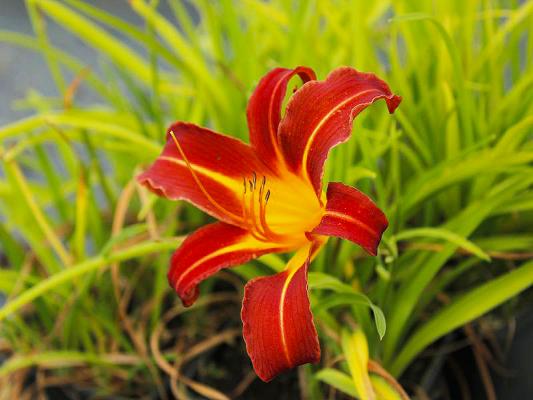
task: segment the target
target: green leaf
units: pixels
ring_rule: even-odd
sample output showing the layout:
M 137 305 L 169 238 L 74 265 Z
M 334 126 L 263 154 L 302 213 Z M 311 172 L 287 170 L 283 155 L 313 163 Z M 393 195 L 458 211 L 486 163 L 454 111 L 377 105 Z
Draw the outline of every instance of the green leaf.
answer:
M 27 304 L 51 290 L 55 289 L 59 286 L 73 281 L 80 276 L 99 269 L 114 262 L 126 260 L 161 251 L 175 249 L 180 242 L 175 240 L 155 242 L 144 242 L 125 249 L 118 250 L 106 256 L 97 256 L 86 260 L 70 267 L 43 280 L 38 284 L 23 292 L 22 294 L 6 303 L 0 310 L 0 321 L 1 321 Z
M 398 241 L 420 237 L 421 238 L 432 238 L 443 239 L 460 247 L 486 261 L 490 261 L 490 257 L 480 248 L 475 244 L 464 237 L 460 235 L 443 228 L 435 228 L 426 227 L 422 228 L 417 228 L 403 231 L 395 235 L 395 237 Z
M 374 391 L 376 395 L 376 400 L 402 400 L 406 397 L 402 397 L 402 395 L 381 376 L 370 372 L 370 380 L 372 384 Z
M 416 263 L 409 262 L 414 267 L 412 273 L 404 284 L 400 286 L 392 300 L 390 313 L 388 317 L 388 333 L 384 341 L 384 360 L 386 367 L 391 362 L 394 352 L 410 322 L 414 318 L 413 312 L 424 291 L 443 266 L 456 251 L 457 245 L 449 242 L 440 252 L 432 254 L 419 253 Z M 471 203 L 460 213 L 447 223 L 447 227 L 464 236 L 468 236 L 490 215 L 491 211 L 511 198 L 519 191 L 531 184 L 533 177 L 528 180 L 518 176 L 514 176 L 493 187 L 486 197 L 479 201 Z
M 106 355 L 92 354 L 84 352 L 65 351 L 43 352 L 37 354 L 23 355 L 17 355 L 7 360 L 0 368 L 0 378 L 21 369 L 33 366 L 39 366 L 46 369 L 71 367 L 89 364 L 131 364 L 135 365 L 143 363 L 142 359 L 134 355 L 122 354 L 124 355 L 112 354 Z
M 153 140 L 148 139 L 131 127 L 130 122 L 120 118 L 121 114 L 115 114 L 115 121 L 107 121 L 113 115 L 100 113 L 58 112 L 60 113 L 44 113 L 10 124 L 0 127 L 0 140 L 12 139 L 17 138 L 31 130 L 41 127 L 52 127 L 55 129 L 60 128 L 62 133 L 67 137 L 79 138 L 79 131 L 70 130 L 65 128 L 88 129 L 91 133 L 101 135 L 104 141 L 112 139 L 121 143 L 129 143 L 131 151 L 138 155 L 147 159 L 157 156 L 161 150 L 161 145 Z M 58 138 L 60 133 L 55 132 Z M 13 158 L 13 153 L 8 155 Z M 140 147 L 143 151 L 139 152 Z M 20 152 L 19 148 L 16 153 Z
M 431 196 L 448 187 L 471 178 L 490 173 L 506 172 L 511 168 L 515 166 L 528 165 L 533 161 L 533 152 L 529 152 L 525 151 L 502 154 L 493 151 L 491 152 L 477 152 L 461 161 L 453 160 L 449 160 L 438 165 L 412 180 L 404 192 L 403 198 L 400 202 L 409 215 L 425 200 Z
M 154 8 L 150 6 L 143 0 L 132 0 L 130 3 L 134 11 L 147 20 L 163 40 L 174 50 L 176 54 L 183 62 L 186 70 L 194 80 L 196 84 L 207 86 L 212 97 L 222 109 L 228 110 L 230 106 L 220 84 L 217 84 L 208 68 L 208 63 L 205 62 L 196 48 L 191 47 L 184 38 L 180 31 L 166 19 L 159 14 Z M 204 101 L 209 101 L 209 98 Z
M 400 375 L 417 354 L 430 344 L 442 336 L 482 315 L 533 285 L 533 260 L 518 268 L 472 290 L 454 301 L 425 323 L 411 336 L 393 362 L 390 370 L 396 376 Z
M 104 246 L 101 251 L 101 255 L 107 255 L 112 251 L 113 247 L 125 241 L 143 233 L 147 231 L 147 224 L 143 222 L 144 223 L 133 224 L 128 226 L 124 228 L 116 235 L 110 238 Z
M 348 395 L 353 397 L 357 397 L 357 392 L 355 388 L 354 383 L 350 376 L 342 372 L 335 369 L 330 368 L 326 368 L 321 370 L 315 374 L 315 378 L 326 383 L 327 384 Z
M 351 333 L 346 330 L 342 332 L 342 349 L 348 365 L 352 378 L 355 387 L 359 397 L 362 400 L 375 400 L 375 395 L 369 378 L 368 369 L 369 354 L 368 351 L 368 343 L 362 329 L 358 328 L 355 332 Z
M 371 301 L 368 297 L 349 286 L 341 282 L 337 279 L 324 273 L 312 272 L 309 275 L 309 289 L 330 289 L 337 293 L 323 300 L 314 308 L 316 312 L 326 311 L 330 308 L 342 305 L 350 305 L 359 304 L 368 306 L 371 310 L 373 314 L 376 327 L 380 340 L 384 337 L 386 330 L 386 319 L 381 309 Z
M 321 370 L 314 375 L 315 379 L 319 380 L 329 385 L 351 397 L 358 398 L 357 390 L 355 389 L 353 381 L 349 375 L 341 371 L 331 368 L 326 368 Z M 376 396 L 376 400 L 403 400 L 404 398 L 400 393 L 388 383 L 386 379 L 370 371 L 369 377 Z
M 146 61 L 130 48 L 122 42 L 108 33 L 100 27 L 78 13 L 56 1 L 46 0 L 34 0 L 39 9 L 49 16 L 65 29 L 73 33 L 99 52 L 105 54 L 114 62 L 123 69 L 139 79 L 149 86 L 152 78 L 150 67 Z
M 329 289 L 341 293 L 351 293 L 353 292 L 358 293 L 350 286 L 342 282 L 336 278 L 332 276 L 325 273 L 317 272 L 310 272 L 308 276 L 308 282 L 309 289 Z

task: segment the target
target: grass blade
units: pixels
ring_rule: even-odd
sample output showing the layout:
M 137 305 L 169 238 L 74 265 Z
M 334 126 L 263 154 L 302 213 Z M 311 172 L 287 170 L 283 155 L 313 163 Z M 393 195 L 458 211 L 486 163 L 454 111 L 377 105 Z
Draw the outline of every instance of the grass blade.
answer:
M 434 341 L 455 329 L 477 318 L 526 289 L 533 285 L 533 260 L 516 269 L 480 286 L 464 295 L 447 306 L 418 329 L 409 339 L 391 365 L 390 372 L 396 376 L 400 375 L 417 354 Z

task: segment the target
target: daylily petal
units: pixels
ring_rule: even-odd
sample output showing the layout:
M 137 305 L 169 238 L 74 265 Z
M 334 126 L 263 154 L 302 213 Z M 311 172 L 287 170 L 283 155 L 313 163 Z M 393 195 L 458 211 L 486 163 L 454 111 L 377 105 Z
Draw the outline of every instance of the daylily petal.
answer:
M 192 124 L 178 122 L 168 128 L 167 141 L 162 153 L 156 160 L 150 168 L 138 177 L 139 181 L 157 194 L 174 200 L 183 199 L 188 201 L 218 219 L 230 223 L 238 225 L 242 223 L 242 206 L 243 178 L 251 179 L 254 172 L 258 175 L 265 174 L 266 166 L 260 161 L 251 147 L 238 140 Z M 186 160 L 183 157 L 178 146 L 168 132 L 173 132 Z
M 268 382 L 280 373 L 301 364 L 318 362 L 320 358 L 320 347 L 310 308 L 307 285 L 307 271 L 309 263 L 309 249 L 311 244 L 300 249 L 290 261 L 286 270 L 273 276 L 256 278 L 246 285 L 241 315 L 243 322 L 243 335 L 248 353 L 256 373 L 262 380 Z
M 323 81 L 313 81 L 307 83 L 293 95 L 287 106 L 286 113 L 279 126 L 278 134 L 281 147 L 287 163 L 292 170 L 309 179 L 318 195 L 321 191 L 321 180 L 325 161 L 330 149 L 337 144 L 346 141 L 349 137 L 352 130 L 352 120 L 364 109 L 377 100 L 384 98 L 391 113 L 395 110 L 402 98 L 392 94 L 387 84 L 372 74 L 359 72 L 349 67 L 343 67 L 335 70 Z
M 247 116 L 250 135 L 250 143 L 256 150 L 259 156 L 267 163 L 280 158 L 281 154 L 279 148 L 277 132 L 279 123 L 281 119 L 281 109 L 283 100 L 286 93 L 287 85 L 289 81 L 294 75 L 298 74 L 304 83 L 317 78 L 312 69 L 305 67 L 298 67 L 294 69 L 276 68 L 263 77 L 256 88 L 249 101 L 247 109 Z
M 327 197 L 326 210 L 319 225 L 312 231 L 311 235 L 316 234 L 340 237 L 354 242 L 362 247 L 372 255 L 377 255 L 377 248 L 381 239 L 382 234 L 388 226 L 388 222 L 385 215 L 368 196 L 356 189 L 338 182 L 330 182 L 327 189 Z
M 257 240 L 247 231 L 238 227 L 224 223 L 218 222 L 203 227 L 191 234 L 187 238 L 172 256 L 170 269 L 168 273 L 168 279 L 170 284 L 176 291 L 185 306 L 191 306 L 195 301 L 199 294 L 197 286 L 201 281 L 209 277 L 221 269 L 239 265 L 267 253 L 292 250 L 278 244 L 274 244 Z

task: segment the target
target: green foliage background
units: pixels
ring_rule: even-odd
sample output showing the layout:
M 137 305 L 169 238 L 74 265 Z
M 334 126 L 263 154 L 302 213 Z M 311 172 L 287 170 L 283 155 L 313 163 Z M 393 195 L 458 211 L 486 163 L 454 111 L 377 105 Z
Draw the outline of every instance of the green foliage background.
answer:
M 179 1 L 168 1 L 172 13 L 163 15 L 157 1 L 134 0 L 127 3 L 146 23 L 140 28 L 79 0 L 26 0 L 35 35 L 29 36 L 0 30 L 0 41 L 42 53 L 60 94 L 58 98 L 33 97 L 34 116 L 0 128 L 2 175 L 0 182 L 0 248 L 3 255 L 0 286 L 8 301 L 0 310 L 0 340 L 10 357 L 0 368 L 0 377 L 10 379 L 35 364 L 50 375 L 69 376 L 72 366 L 86 368 L 100 394 L 149 392 L 162 387 L 165 375 L 150 348 L 150 337 L 162 327 L 163 315 L 179 306 L 165 279 L 169 256 L 184 235 L 207 220 L 193 208 L 153 197 L 135 186 L 134 176 L 160 153 L 166 125 L 175 120 L 189 121 L 247 140 L 245 104 L 259 78 L 273 67 L 312 66 L 321 80 L 340 64 L 380 75 L 404 101 L 392 117 L 381 102 L 356 119 L 352 140 L 332 151 L 325 178 L 358 186 L 376 200 L 391 221 L 377 258 L 366 258 L 358 247 L 345 241 L 332 241 L 311 267 L 310 286 L 314 311 L 327 357 L 343 353 L 338 338 L 327 332 L 338 332 L 348 319 L 360 325 L 368 337 L 372 357 L 380 361 L 393 374 L 399 377 L 427 345 L 519 294 L 533 283 L 533 140 L 533 1 L 387 1 L 287 1 L 231 0 L 193 2 L 193 13 Z M 102 72 L 88 71 L 83 62 L 50 43 L 46 27 L 56 23 L 98 52 Z M 234 270 L 244 279 L 282 269 L 285 259 L 270 255 L 255 263 Z M 183 320 L 180 328 L 191 344 L 216 333 L 216 329 L 200 330 L 201 324 L 192 316 Z M 68 73 L 99 95 L 99 104 L 79 106 Z M 305 376 L 313 383 L 309 396 L 319 399 L 324 388 L 311 378 L 319 367 L 306 367 Z M 170 350 L 162 354 L 167 361 L 179 358 L 180 354 Z M 180 389 L 206 390 L 181 382 Z M 217 278 L 202 287 L 207 296 Z M 342 390 L 339 380 L 322 379 Z M 209 319 L 209 311 L 189 310 Z M 235 282 L 235 274 L 220 277 Z M 445 292 L 448 304 L 437 300 Z M 337 369 L 349 372 L 342 362 Z M 126 297 L 122 308 L 116 302 Z

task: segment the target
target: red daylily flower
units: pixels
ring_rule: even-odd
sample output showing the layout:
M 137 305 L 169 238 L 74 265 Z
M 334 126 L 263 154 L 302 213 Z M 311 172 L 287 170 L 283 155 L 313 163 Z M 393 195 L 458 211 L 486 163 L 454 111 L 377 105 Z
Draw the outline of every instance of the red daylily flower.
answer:
M 168 279 L 186 307 L 192 305 L 199 295 L 197 284 L 221 269 L 239 265 L 267 253 L 296 251 L 285 270 L 273 276 L 256 278 L 246 284 L 242 310 L 243 336 L 256 373 L 263 381 L 269 381 L 281 372 L 304 363 L 319 361 L 320 347 L 310 308 L 307 285 L 307 271 L 309 263 L 330 235 L 356 242 L 369 253 L 375 255 L 382 234 L 388 224 L 386 216 L 364 193 L 341 183 L 329 183 L 326 194 L 322 190 L 323 167 L 330 149 L 350 137 L 353 119 L 364 109 L 378 99 L 385 99 L 391 114 L 399 104 L 402 98 L 392 94 L 387 84 L 372 74 L 362 73 L 347 67 L 337 68 L 323 81 L 318 81 L 310 67 L 292 69 L 276 68 L 263 77 L 249 101 L 247 115 L 251 144 L 185 122 L 177 122 L 168 129 L 166 146 L 152 166 L 137 179 L 157 194 L 173 200 L 185 199 L 220 221 L 201 228 L 188 237 L 172 256 Z M 305 84 L 290 97 L 283 118 L 281 111 L 289 79 L 298 74 Z

